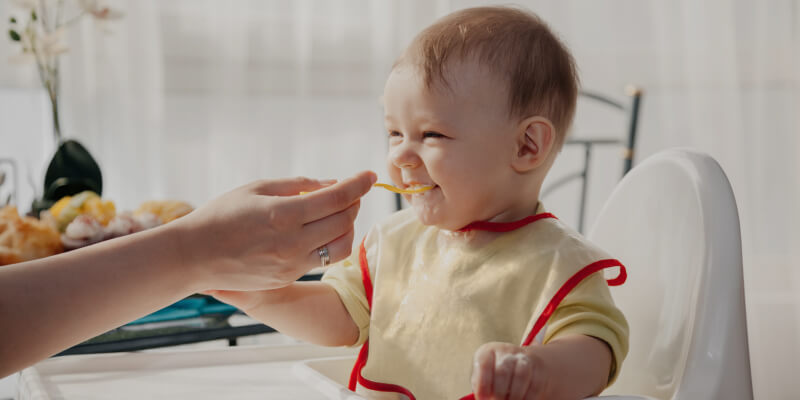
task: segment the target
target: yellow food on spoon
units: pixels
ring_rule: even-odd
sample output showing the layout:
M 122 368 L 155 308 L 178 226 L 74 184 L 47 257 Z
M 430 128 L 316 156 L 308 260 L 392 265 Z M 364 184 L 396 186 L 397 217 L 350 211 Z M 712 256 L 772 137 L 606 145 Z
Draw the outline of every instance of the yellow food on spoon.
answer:
M 401 189 L 396 187 L 392 185 L 381 183 L 375 183 L 373 186 L 381 187 L 393 192 L 403 194 L 414 194 L 424 192 L 432 189 L 435 187 L 432 185 L 428 185 L 415 189 Z
M 380 187 L 396 193 L 405 194 L 412 194 L 421 193 L 434 188 L 434 185 L 428 185 L 415 189 L 404 189 L 398 188 L 392 185 L 383 183 L 376 183 L 372 186 Z M 298 194 L 303 195 L 311 192 L 302 191 Z

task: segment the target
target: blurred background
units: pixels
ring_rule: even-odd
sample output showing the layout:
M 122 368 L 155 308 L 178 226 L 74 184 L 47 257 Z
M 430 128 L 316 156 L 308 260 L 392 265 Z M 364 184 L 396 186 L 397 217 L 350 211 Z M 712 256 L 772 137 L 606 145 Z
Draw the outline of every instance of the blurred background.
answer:
M 124 16 L 111 22 L 84 19 L 64 34 L 70 50 L 61 56 L 60 121 L 62 136 L 82 141 L 103 170 L 104 197 L 115 201 L 118 210 L 131 209 L 152 198 L 184 200 L 195 206 L 253 179 L 303 175 L 322 178 L 343 178 L 362 169 L 373 169 L 387 182 L 384 165 L 386 141 L 379 98 L 392 62 L 418 31 L 452 10 L 495 2 L 462 1 L 276 0 L 123 0 L 107 2 Z M 539 14 L 564 39 L 578 62 L 583 90 L 602 94 L 627 106 L 632 102 L 624 89 L 632 83 L 643 90 L 634 163 L 668 147 L 690 147 L 710 154 L 719 161 L 731 181 L 740 210 L 751 359 L 756 399 L 794 399 L 800 395 L 800 384 L 794 373 L 800 368 L 800 210 L 800 164 L 800 0 L 745 1 L 534 0 L 515 2 Z M 35 197 L 41 196 L 44 171 L 54 150 L 51 106 L 34 65 L 6 62 L 22 51 L 17 43 L 0 39 L 0 158 L 14 158 L 19 171 L 7 177 L 17 184 L 16 204 L 25 213 Z M 623 146 L 598 146 L 592 155 L 585 204 L 587 230 L 623 172 Z M 630 115 L 583 99 L 579 103 L 573 138 L 625 140 Z M 578 225 L 581 187 L 578 179 L 544 197 L 545 205 L 567 223 Z M 356 235 L 360 237 L 376 221 L 394 210 L 394 197 L 382 191 L 372 191 L 362 203 Z M 584 148 L 568 145 L 551 174 L 550 182 L 583 168 Z M 22 1 L 0 0 L 0 24 L 20 13 Z M 680 217 L 679 209 L 664 209 Z

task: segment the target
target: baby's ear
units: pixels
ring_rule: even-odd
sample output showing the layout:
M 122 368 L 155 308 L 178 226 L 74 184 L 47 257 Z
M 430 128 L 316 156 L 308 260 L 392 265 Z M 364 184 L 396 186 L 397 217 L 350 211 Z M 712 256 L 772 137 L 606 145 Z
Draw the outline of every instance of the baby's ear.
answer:
M 527 118 L 520 123 L 517 138 L 517 151 L 513 159 L 512 166 L 517 172 L 527 172 L 533 170 L 546 163 L 554 147 L 555 135 L 555 128 L 549 120 L 543 117 L 536 116 Z

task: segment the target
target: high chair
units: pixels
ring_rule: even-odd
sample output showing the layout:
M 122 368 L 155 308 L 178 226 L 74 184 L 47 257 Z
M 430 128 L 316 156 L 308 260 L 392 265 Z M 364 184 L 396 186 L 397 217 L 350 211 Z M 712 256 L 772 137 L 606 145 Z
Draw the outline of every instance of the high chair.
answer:
M 689 150 L 669 150 L 654 155 L 633 169 L 617 186 L 602 210 L 589 235 L 590 239 L 627 265 L 628 279 L 625 285 L 610 288 L 615 301 L 626 316 L 630 325 L 630 350 L 617 381 L 604 394 L 648 396 L 657 399 L 753 399 L 749 360 L 743 282 L 741 244 L 737 207 L 731 187 L 720 165 L 708 155 Z M 619 398 L 614 395 L 602 399 Z
M 721 167 L 708 155 L 688 150 L 668 150 L 655 155 L 633 168 L 616 187 L 597 219 L 589 238 L 627 266 L 628 280 L 624 285 L 611 288 L 615 301 L 630 323 L 630 350 L 617 381 L 595 400 L 628 400 L 647 399 L 674 400 L 753 399 L 748 350 L 738 212 L 731 187 Z M 351 358 L 310 361 L 305 365 L 316 372 L 309 374 L 309 382 L 317 382 L 340 374 L 334 381 L 346 382 L 346 373 L 352 362 Z

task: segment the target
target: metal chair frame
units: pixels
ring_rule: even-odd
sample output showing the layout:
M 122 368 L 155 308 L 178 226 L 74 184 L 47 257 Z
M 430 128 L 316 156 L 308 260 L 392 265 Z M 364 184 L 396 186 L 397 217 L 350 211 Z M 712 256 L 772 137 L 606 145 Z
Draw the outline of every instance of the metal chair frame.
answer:
M 625 92 L 631 99 L 630 105 L 626 105 L 599 93 L 588 91 L 581 91 L 579 96 L 596 101 L 618 110 L 628 113 L 629 117 L 627 133 L 625 137 L 620 139 L 614 138 L 582 139 L 569 139 L 563 144 L 571 146 L 584 146 L 584 162 L 581 170 L 561 177 L 542 191 L 542 198 L 576 179 L 581 179 L 581 185 L 578 224 L 577 228 L 579 232 L 584 233 L 586 204 L 588 185 L 588 178 L 591 162 L 593 146 L 624 145 L 622 177 L 628 173 L 633 165 L 639 117 L 643 91 L 637 87 L 629 86 Z

